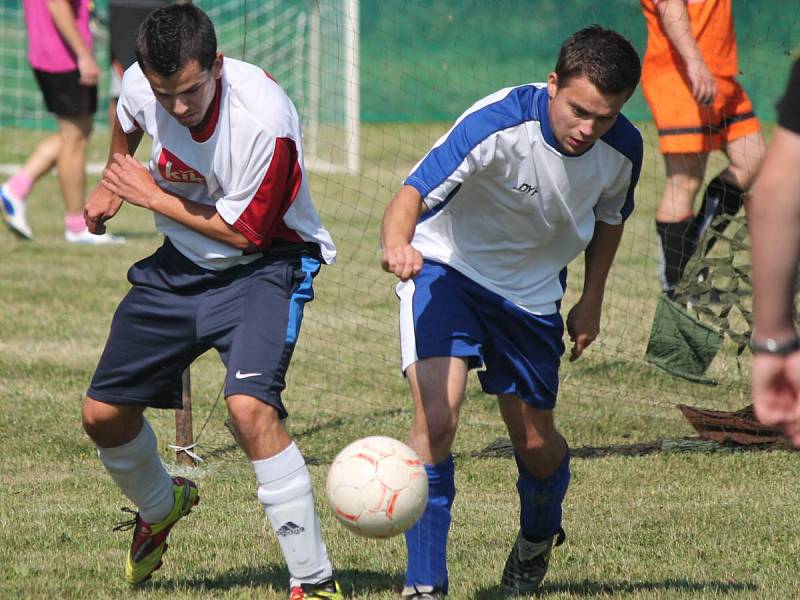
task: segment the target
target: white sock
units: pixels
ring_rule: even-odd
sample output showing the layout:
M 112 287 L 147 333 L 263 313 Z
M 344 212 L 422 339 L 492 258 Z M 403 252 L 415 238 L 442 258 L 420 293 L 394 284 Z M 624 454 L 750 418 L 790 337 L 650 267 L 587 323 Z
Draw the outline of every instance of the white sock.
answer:
M 319 521 L 315 509 L 311 480 L 304 460 L 297 446 L 292 442 L 286 449 L 271 458 L 251 461 L 259 484 L 258 498 L 264 507 L 268 519 L 276 534 L 290 574 L 290 588 L 305 583 L 314 583 L 332 576 L 333 572 L 325 544 L 322 539 Z
M 141 518 L 148 523 L 156 523 L 164 519 L 172 509 L 174 501 L 172 480 L 163 465 L 158 454 L 156 437 L 146 418 L 143 417 L 143 426 L 138 435 L 131 441 L 119 447 L 107 448 L 97 447 L 98 455 L 108 472 L 126 497 L 137 506 Z

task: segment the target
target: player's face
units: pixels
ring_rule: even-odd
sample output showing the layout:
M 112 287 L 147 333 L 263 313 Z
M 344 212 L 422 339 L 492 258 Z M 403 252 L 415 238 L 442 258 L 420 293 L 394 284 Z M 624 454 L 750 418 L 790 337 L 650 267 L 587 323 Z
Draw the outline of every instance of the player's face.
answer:
M 561 147 L 567 154 L 581 154 L 590 148 L 592 144 L 612 127 L 624 104 L 631 95 L 627 92 L 615 95 L 604 94 L 584 76 L 574 77 L 567 81 L 565 85 L 559 85 L 557 75 L 553 72 L 548 77 L 549 110 L 550 122 L 554 136 Z
M 143 71 L 156 98 L 163 108 L 182 125 L 186 127 L 193 127 L 199 125 L 203 120 L 213 100 L 216 88 L 216 80 L 221 76 L 222 55 L 218 54 L 211 70 L 203 70 L 196 60 L 189 61 L 183 68 L 169 77 L 165 77 L 149 70 Z

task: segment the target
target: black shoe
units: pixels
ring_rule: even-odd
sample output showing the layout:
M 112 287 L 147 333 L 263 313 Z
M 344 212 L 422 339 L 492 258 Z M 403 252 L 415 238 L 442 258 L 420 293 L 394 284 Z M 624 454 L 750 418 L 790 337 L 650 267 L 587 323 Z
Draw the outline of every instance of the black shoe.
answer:
M 525 539 L 520 531 L 505 564 L 501 580 L 501 586 L 508 592 L 514 594 L 529 594 L 537 591 L 547 571 L 551 551 L 553 547 L 561 545 L 566 537 L 562 528 L 550 538 L 539 542 L 530 542 Z

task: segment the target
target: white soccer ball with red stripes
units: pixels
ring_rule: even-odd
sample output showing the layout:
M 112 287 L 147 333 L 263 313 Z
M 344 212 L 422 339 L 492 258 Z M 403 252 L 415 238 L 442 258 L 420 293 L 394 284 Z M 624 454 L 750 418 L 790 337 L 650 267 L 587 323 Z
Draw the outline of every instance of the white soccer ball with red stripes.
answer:
M 338 520 L 348 529 L 361 536 L 373 538 L 386 538 L 405 532 L 419 519 L 425 510 L 428 493 L 427 475 L 421 460 L 411 448 L 396 439 L 380 436 L 373 436 L 357 440 L 346 447 L 334 459 L 328 474 L 326 486 L 326 497 Z

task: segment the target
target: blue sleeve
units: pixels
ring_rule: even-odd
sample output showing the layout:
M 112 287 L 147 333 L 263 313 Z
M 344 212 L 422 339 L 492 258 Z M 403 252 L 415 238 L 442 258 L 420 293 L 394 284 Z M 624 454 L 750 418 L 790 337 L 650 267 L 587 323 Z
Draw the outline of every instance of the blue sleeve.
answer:
M 627 189 L 624 202 L 620 210 L 620 214 L 624 222 L 634 210 L 634 191 L 640 176 L 643 159 L 643 141 L 640 131 L 627 119 L 621 114 L 612 128 L 601 139 L 630 160 L 631 166 L 630 180 Z
M 479 163 L 479 145 L 486 139 L 493 134 L 533 118 L 535 86 L 527 85 L 513 88 L 506 94 L 493 102 L 480 106 L 480 102 L 468 110 L 416 166 L 404 183 L 413 186 L 424 198 L 458 172 L 460 172 L 454 179 L 454 185 L 458 185 L 473 172 Z M 474 159 L 464 167 L 465 161 L 471 154 Z

